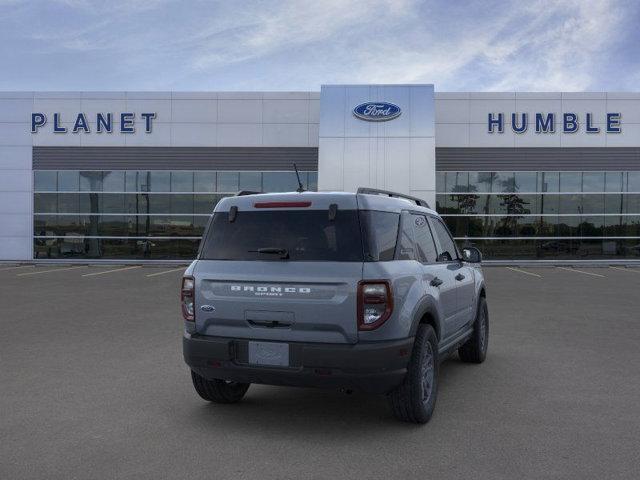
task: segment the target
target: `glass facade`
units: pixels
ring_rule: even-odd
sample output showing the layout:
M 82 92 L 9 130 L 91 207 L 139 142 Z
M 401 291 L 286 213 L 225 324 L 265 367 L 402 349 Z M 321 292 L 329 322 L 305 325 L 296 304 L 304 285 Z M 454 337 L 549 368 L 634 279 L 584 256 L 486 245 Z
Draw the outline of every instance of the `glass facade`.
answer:
M 574 172 L 535 172 L 487 172 L 437 172 L 437 211 L 441 214 L 460 245 L 474 245 L 482 251 L 486 260 L 537 259 L 543 260 L 640 258 L 640 171 Z
M 36 170 L 34 174 L 34 258 L 107 258 L 150 259 L 191 259 L 195 257 L 201 236 L 215 204 L 222 198 L 243 190 L 271 192 L 295 190 L 298 186 L 295 172 L 221 171 L 58 171 Z M 299 172 L 305 189 L 317 191 L 317 172 Z
M 272 192 L 296 190 L 297 182 L 294 172 L 261 171 L 61 171 L 38 170 L 34 172 L 34 258 L 117 258 L 140 259 L 190 259 L 195 257 L 201 236 L 214 206 L 222 197 L 232 195 L 241 190 Z M 436 208 L 461 246 L 477 246 L 488 260 L 537 259 L 544 260 L 640 258 L 640 171 L 574 172 L 550 171 L 510 172 L 447 171 L 437 173 L 437 193 Z M 308 190 L 317 190 L 317 172 L 301 172 L 302 181 Z

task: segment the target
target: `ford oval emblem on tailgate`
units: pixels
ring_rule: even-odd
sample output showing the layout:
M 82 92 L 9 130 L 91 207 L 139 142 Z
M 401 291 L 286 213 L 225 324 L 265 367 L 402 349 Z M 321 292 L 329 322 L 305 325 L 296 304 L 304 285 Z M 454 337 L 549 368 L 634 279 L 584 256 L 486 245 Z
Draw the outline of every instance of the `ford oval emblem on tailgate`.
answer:
M 211 305 L 203 305 L 199 308 L 203 311 L 210 312 L 216 310 L 214 309 L 216 308 Z
M 386 102 L 367 102 L 356 106 L 353 110 L 353 114 L 360 119 L 367 121 L 387 121 L 400 116 L 401 112 L 400 107 L 394 104 Z

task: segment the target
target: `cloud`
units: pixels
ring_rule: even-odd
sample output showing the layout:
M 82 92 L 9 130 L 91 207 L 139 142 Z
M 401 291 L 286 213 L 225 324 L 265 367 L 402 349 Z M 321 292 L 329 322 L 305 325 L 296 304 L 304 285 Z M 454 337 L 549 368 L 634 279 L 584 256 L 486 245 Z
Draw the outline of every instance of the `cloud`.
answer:
M 320 2 L 302 2 L 294 0 L 273 3 L 274 7 L 261 10 L 254 5 L 241 11 L 235 11 L 234 19 L 228 24 L 222 26 L 215 24 L 190 40 L 198 43 L 197 52 L 193 59 L 193 65 L 200 69 L 219 66 L 225 63 L 234 63 L 262 57 L 283 50 L 323 42 L 331 43 L 336 37 L 352 27 L 370 23 L 374 26 L 376 18 L 383 12 L 387 21 L 400 19 L 409 12 L 412 2 L 401 0 L 327 0 Z
M 435 83 L 437 90 L 572 90 L 636 88 L 640 72 L 636 46 L 640 43 L 634 22 L 640 12 L 640 4 L 631 0 L 531 0 L 527 2 L 499 0 L 470 1 L 420 0 L 254 0 L 239 2 L 192 0 L 188 2 L 168 0 L 92 2 L 88 0 L 55 0 L 15 5 L 0 0 L 0 61 L 12 66 L 11 75 L 0 81 L 3 87 L 15 80 L 20 88 L 49 89 L 52 83 L 74 89 L 121 88 L 149 89 L 318 89 L 321 83 Z M 55 58 L 45 75 L 32 75 L 42 83 L 24 86 L 18 74 Z M 610 76 L 613 67 L 624 71 L 624 75 Z M 103 75 L 90 78 L 85 73 L 99 70 Z

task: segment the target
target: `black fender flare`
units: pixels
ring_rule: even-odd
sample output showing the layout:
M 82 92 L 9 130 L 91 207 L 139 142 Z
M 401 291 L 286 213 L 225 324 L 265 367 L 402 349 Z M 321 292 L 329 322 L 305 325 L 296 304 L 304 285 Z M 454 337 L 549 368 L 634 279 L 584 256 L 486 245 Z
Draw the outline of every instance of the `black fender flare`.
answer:
M 433 325 L 437 338 L 441 341 L 442 325 L 442 321 L 436 305 L 436 301 L 430 296 L 424 296 L 416 307 L 412 322 L 410 334 L 412 337 L 416 335 L 418 327 L 423 317 L 427 314 L 429 314 L 433 320 Z
M 480 297 L 484 297 L 486 301 L 486 286 L 484 280 L 482 280 L 479 284 L 476 291 L 476 311 L 477 311 L 480 304 Z M 483 294 L 484 291 L 484 296 Z

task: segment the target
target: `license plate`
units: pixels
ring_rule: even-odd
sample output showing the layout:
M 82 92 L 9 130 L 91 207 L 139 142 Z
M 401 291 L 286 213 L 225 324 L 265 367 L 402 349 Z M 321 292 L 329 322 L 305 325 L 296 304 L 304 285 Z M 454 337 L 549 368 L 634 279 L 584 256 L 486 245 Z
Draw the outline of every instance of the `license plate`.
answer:
M 281 366 L 289 367 L 289 344 L 285 343 L 261 342 L 249 341 L 248 347 L 249 359 L 250 364 L 258 365 Z

